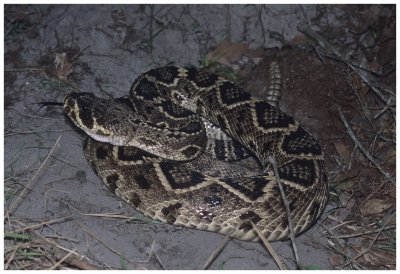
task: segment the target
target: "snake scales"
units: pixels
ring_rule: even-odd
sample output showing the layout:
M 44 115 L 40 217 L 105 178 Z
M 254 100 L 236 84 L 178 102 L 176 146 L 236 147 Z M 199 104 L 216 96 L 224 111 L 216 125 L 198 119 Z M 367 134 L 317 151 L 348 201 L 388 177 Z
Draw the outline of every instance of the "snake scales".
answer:
M 291 117 L 262 100 L 257 99 L 232 83 L 206 71 L 179 67 L 163 67 L 148 71 L 137 78 L 131 88 L 129 96 L 109 100 L 98 98 L 89 93 L 71 93 L 64 98 L 64 111 L 71 120 L 89 135 L 84 145 L 85 155 L 99 177 L 113 193 L 133 207 L 154 219 L 171 224 L 226 234 L 239 239 L 253 241 L 258 240 L 257 234 L 249 221 L 253 222 L 268 240 L 281 240 L 288 237 L 289 230 L 286 212 L 274 173 L 267 158 L 273 155 L 276 160 L 279 174 L 289 205 L 294 232 L 298 234 L 309 228 L 322 212 L 327 202 L 328 186 L 323 153 L 317 141 Z M 241 152 L 234 143 L 239 143 L 256 158 L 263 170 L 260 174 L 246 174 L 239 163 L 230 168 L 220 160 L 228 154 L 210 156 L 207 150 L 207 132 L 202 116 L 229 136 L 215 139 L 214 152 L 226 149 L 219 139 L 226 139 L 232 143 L 231 151 Z M 211 166 L 228 170 L 228 174 L 221 175 L 211 170 Z

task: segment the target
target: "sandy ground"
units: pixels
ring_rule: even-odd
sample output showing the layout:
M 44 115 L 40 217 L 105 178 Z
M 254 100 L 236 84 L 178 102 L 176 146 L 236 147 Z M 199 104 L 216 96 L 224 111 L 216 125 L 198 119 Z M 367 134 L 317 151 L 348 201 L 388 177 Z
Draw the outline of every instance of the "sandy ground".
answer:
M 45 101 L 62 101 L 65 94 L 76 90 L 93 92 L 102 97 L 126 95 L 134 79 L 141 73 L 155 67 L 172 63 L 180 65 L 201 66 L 207 54 L 226 38 L 234 42 L 246 43 L 251 49 L 281 46 L 300 35 L 296 24 L 305 20 L 317 20 L 321 7 L 314 5 L 277 5 L 269 6 L 247 5 L 193 5 L 31 5 L 26 6 L 6 6 L 5 11 L 12 19 L 20 17 L 21 24 L 5 30 L 5 131 L 5 203 L 7 208 L 16 200 L 20 190 L 29 184 L 28 191 L 10 217 L 27 225 L 67 217 L 71 218 L 36 229 L 35 233 L 58 242 L 62 246 L 86 257 L 91 264 L 113 269 L 200 269 L 212 253 L 225 240 L 222 235 L 156 223 L 139 213 L 110 194 L 91 169 L 83 155 L 82 146 L 83 134 L 67 121 L 60 106 L 50 106 L 40 109 L 37 103 Z M 262 244 L 231 240 L 208 269 L 279 269 Z M 297 239 L 298 252 L 303 266 L 324 269 L 332 269 L 329 258 L 332 254 L 327 247 L 327 239 L 323 237 L 321 228 L 317 225 Z M 295 268 L 293 252 L 289 241 L 272 243 L 282 261 L 291 269 Z M 342 9 L 334 7 L 324 7 L 329 10 L 323 22 L 331 24 L 341 24 Z M 55 69 L 54 56 L 65 51 L 73 61 L 71 67 Z M 111 213 L 115 217 L 104 217 Z

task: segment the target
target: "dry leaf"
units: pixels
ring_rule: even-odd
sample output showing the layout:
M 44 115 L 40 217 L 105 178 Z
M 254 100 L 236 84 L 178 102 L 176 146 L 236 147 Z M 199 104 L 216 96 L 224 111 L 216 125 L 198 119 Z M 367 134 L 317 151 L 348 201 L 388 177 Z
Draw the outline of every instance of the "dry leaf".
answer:
M 395 264 L 395 255 L 389 252 L 384 251 L 378 248 L 371 248 L 371 250 L 367 253 L 364 256 L 365 259 L 373 265 L 378 265 L 376 266 L 385 265 Z
M 329 258 L 330 264 L 335 267 L 336 266 L 340 266 L 344 264 L 345 263 L 344 258 L 342 255 L 334 255 L 330 257 Z
M 392 147 L 388 149 L 381 158 L 384 163 L 390 163 L 395 164 L 396 160 L 396 149 L 393 147 Z
M 362 206 L 360 210 L 362 215 L 365 216 L 373 214 L 377 214 L 382 212 L 388 209 L 393 206 L 393 203 L 387 200 L 376 199 L 373 199 L 369 200 Z
M 344 160 L 345 164 L 348 164 L 350 162 L 351 156 L 351 152 L 347 146 L 342 143 L 334 143 L 336 150 L 342 159 Z
M 307 38 L 303 35 L 299 35 L 295 36 L 291 41 L 291 44 L 296 46 L 301 45 L 303 45 L 307 40 Z
M 56 53 L 55 56 L 55 61 L 54 61 L 56 69 L 56 73 L 57 77 L 61 80 L 66 81 L 68 76 L 72 73 L 72 63 L 68 60 L 67 55 L 64 51 L 63 53 Z
M 249 49 L 248 45 L 243 43 L 233 43 L 227 39 L 226 39 L 220 43 L 216 49 L 211 52 L 207 54 L 207 60 L 211 60 L 231 68 L 235 71 L 245 70 L 246 65 L 251 64 L 258 64 L 262 59 L 263 53 L 264 55 L 264 50 L 260 48 L 258 49 Z
M 354 188 L 355 181 L 353 180 L 346 180 L 348 181 L 344 181 L 336 186 L 335 189 L 342 190 L 347 192 L 351 192 Z

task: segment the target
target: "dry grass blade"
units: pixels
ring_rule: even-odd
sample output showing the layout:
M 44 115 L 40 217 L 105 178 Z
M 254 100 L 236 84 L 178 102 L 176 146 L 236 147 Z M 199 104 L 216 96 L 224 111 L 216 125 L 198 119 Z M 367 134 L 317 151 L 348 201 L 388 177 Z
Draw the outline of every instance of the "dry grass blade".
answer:
M 206 270 L 220 253 L 230 240 L 230 239 L 229 235 L 226 235 L 225 239 L 224 237 L 224 240 L 211 255 L 204 264 L 202 268 L 202 270 Z
M 265 246 L 281 270 L 286 270 L 285 266 L 284 265 L 281 261 L 278 256 L 273 249 L 269 242 L 262 233 L 252 221 L 250 221 L 250 222 L 260 238 L 263 242 Z
M 98 217 L 110 218 L 125 219 L 130 219 L 133 217 L 129 216 L 126 216 L 121 214 L 115 213 L 80 213 L 85 216 Z
M 53 152 L 56 146 L 57 146 L 62 135 L 60 135 L 50 151 L 45 159 L 39 168 L 33 176 L 20 194 L 17 198 L 9 207 L 7 211 L 8 211 L 5 218 L 13 213 L 15 209 L 19 206 L 20 202 L 20 200 L 26 196 L 27 195 L 27 191 L 32 183 L 34 182 L 34 180 L 38 174 L 42 169 L 45 164 L 48 160 Z
M 47 270 L 53 270 L 60 266 L 62 262 L 66 261 L 72 254 L 73 256 L 73 252 L 75 251 L 74 249 L 72 252 L 68 253 L 56 263 L 51 267 Z
M 20 232 L 31 229 L 35 229 L 43 226 L 57 223 L 69 221 L 73 219 L 72 216 L 66 216 L 68 217 L 64 217 L 48 221 L 32 225 L 17 229 L 13 232 Z
M 127 258 L 120 252 L 110 246 L 100 239 L 95 235 L 88 229 L 81 224 L 79 222 L 78 224 L 81 228 L 84 231 L 96 240 L 98 241 L 111 251 L 127 261 L 133 263 L 131 264 L 135 264 L 135 262 L 133 262 Z
M 103 268 L 87 263 L 88 259 L 83 255 L 74 250 L 71 250 L 61 245 L 55 241 L 48 238 L 44 237 L 40 234 L 34 231 L 33 232 L 38 238 L 34 240 L 38 242 L 45 246 L 51 245 L 51 246 L 56 248 L 48 248 L 50 254 L 60 261 L 65 257 L 64 261 L 66 263 L 78 269 L 89 270 L 98 270 Z M 67 257 L 66 257 L 67 254 L 72 254 Z
M 385 222 L 381 228 L 379 230 L 377 234 L 371 242 L 367 249 L 356 256 L 356 257 L 350 259 L 353 260 L 349 262 L 344 265 L 343 267 L 345 267 L 351 263 L 353 261 L 355 262 L 357 259 L 366 254 L 370 251 L 372 247 L 375 243 L 378 238 L 387 225 L 396 214 L 396 212 L 394 212 Z

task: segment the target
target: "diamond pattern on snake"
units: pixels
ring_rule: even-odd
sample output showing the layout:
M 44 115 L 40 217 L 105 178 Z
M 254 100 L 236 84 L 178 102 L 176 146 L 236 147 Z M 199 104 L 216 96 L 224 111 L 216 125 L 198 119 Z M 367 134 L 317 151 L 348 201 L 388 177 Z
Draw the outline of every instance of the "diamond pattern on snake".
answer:
M 115 99 L 101 99 L 89 93 L 71 93 L 64 98 L 64 112 L 87 136 L 84 146 L 85 156 L 98 176 L 114 194 L 139 211 L 155 220 L 174 225 L 220 233 L 242 240 L 258 241 L 259 237 L 250 221 L 254 224 L 269 241 L 286 239 L 289 234 L 287 215 L 279 189 L 276 176 L 269 162 L 270 155 L 276 159 L 279 176 L 289 203 L 291 217 L 295 234 L 301 233 L 310 227 L 322 213 L 328 199 L 328 186 L 324 156 L 319 144 L 296 120 L 270 104 L 254 97 L 239 87 L 221 77 L 201 69 L 168 66 L 153 69 L 139 76 L 133 83 L 128 95 Z M 252 169 L 238 161 L 250 155 L 255 158 L 261 168 Z M 274 101 L 281 94 L 275 90 Z

